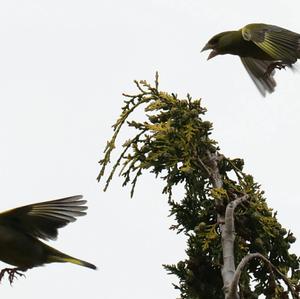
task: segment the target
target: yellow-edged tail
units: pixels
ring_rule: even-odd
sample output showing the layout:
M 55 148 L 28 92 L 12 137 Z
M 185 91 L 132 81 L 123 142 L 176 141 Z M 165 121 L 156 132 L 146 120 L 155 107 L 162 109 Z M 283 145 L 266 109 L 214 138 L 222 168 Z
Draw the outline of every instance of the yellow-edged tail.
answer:
M 90 268 L 96 270 L 97 268 L 96 266 L 92 264 L 85 261 L 74 258 L 70 256 L 64 255 L 66 256 L 50 256 L 48 259 L 49 262 L 67 262 L 82 266 Z

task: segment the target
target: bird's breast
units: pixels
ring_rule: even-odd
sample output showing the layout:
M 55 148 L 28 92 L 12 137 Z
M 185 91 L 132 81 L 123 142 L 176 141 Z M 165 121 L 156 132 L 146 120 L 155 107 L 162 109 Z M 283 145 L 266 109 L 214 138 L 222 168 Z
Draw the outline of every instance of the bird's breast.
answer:
M 240 42 L 239 49 L 239 54 L 236 55 L 239 55 L 241 57 L 249 57 L 261 60 L 266 60 L 271 61 L 275 59 L 272 57 L 267 53 L 261 49 L 261 48 L 251 41 L 247 41 L 243 40 Z
M 43 259 L 43 253 L 42 246 L 40 246 L 40 241 L 33 238 L 13 228 L 6 226 L 0 225 L 0 260 L 11 265 L 21 268 L 30 268 L 36 265 L 41 264 L 41 260 Z

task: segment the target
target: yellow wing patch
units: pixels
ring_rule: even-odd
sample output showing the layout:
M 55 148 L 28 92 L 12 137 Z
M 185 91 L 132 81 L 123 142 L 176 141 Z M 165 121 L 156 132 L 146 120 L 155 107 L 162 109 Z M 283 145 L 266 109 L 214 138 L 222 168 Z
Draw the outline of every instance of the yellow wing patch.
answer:
M 285 29 L 277 26 L 262 24 L 250 24 L 241 29 L 244 40 L 251 41 L 276 60 L 280 60 L 289 63 L 294 63 L 299 56 L 300 39 L 300 35 L 291 31 Z

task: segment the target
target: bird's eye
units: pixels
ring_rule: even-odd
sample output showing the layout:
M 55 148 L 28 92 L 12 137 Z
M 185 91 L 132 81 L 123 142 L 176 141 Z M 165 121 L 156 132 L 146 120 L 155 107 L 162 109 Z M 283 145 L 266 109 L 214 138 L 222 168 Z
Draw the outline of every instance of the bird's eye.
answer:
M 218 38 L 215 38 L 211 40 L 210 43 L 210 44 L 215 45 L 218 43 Z

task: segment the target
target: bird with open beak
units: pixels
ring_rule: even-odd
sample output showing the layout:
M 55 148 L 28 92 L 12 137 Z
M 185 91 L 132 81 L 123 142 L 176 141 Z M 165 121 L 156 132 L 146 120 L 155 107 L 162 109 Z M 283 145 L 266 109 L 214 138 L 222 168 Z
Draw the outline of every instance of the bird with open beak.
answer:
M 274 25 L 257 23 L 253 24 L 249 24 L 239 30 L 222 32 L 212 37 L 207 43 L 201 51 L 212 50 L 207 58 L 208 60 L 218 55 L 229 54 L 240 56 L 242 62 L 248 73 L 262 95 L 265 96 L 267 92 L 271 93 L 275 90 L 276 82 L 274 78 L 275 69 L 281 69 L 287 67 L 291 67 L 300 57 L 300 34 L 291 31 Z

